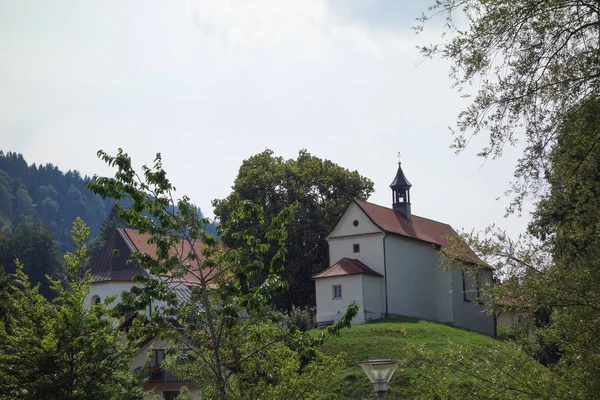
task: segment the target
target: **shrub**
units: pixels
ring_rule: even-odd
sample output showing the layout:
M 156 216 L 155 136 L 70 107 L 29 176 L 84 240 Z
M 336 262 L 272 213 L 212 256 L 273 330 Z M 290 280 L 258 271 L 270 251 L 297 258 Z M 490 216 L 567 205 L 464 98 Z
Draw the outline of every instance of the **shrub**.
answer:
M 311 311 L 308 307 L 303 309 L 303 308 L 292 306 L 292 308 L 286 315 L 286 326 L 290 328 L 295 328 L 301 331 L 301 332 L 305 332 L 313 328 L 313 324 L 311 315 Z

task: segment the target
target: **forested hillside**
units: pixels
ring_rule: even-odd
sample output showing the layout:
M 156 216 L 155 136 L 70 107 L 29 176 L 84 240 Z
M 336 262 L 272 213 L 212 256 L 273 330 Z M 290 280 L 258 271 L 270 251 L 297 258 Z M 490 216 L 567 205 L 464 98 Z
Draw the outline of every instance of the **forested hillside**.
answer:
M 71 236 L 70 230 L 73 222 L 77 217 L 81 217 L 90 229 L 90 238 L 95 238 L 112 207 L 115 202 L 112 198 L 104 200 L 99 196 L 90 192 L 85 185 L 89 177 L 84 177 L 76 170 L 64 173 L 56 166 L 50 163 L 44 165 L 28 164 L 22 154 L 10 152 L 5 153 L 0 149 L 0 234 L 11 235 L 22 221 L 29 216 L 38 221 L 50 229 L 62 252 L 72 249 Z M 213 224 L 208 231 L 215 232 Z
M 90 229 L 89 253 L 92 262 L 103 246 L 106 238 L 115 227 L 124 226 L 113 209 L 114 199 L 104 199 L 88 190 L 86 183 L 89 177 L 82 177 L 78 171 L 63 172 L 56 166 L 49 163 L 45 165 L 28 164 L 22 154 L 11 152 L 5 153 L 0 149 L 0 267 L 7 272 L 14 272 L 16 258 L 25 265 L 25 269 L 33 284 L 42 283 L 41 291 L 45 296 L 50 294 L 45 277 L 46 273 L 59 280 L 64 272 L 61 253 L 73 250 L 74 245 L 71 240 L 71 229 L 76 218 L 81 217 Z M 213 222 L 207 229 L 214 234 L 216 229 Z M 122 200 L 121 205 L 127 207 L 127 202 Z
M 56 166 L 49 164 L 36 166 L 36 164 L 29 165 L 21 154 L 10 152 L 4 154 L 0 149 L 0 234 L 11 235 L 26 217 L 31 217 L 49 228 L 59 245 L 59 249 L 63 251 L 71 249 L 70 230 L 74 221 L 79 215 L 91 229 L 91 238 L 96 236 L 108 212 L 114 203 L 113 199 L 103 199 L 89 191 L 85 185 L 87 177 L 82 177 L 78 171 L 68 171 L 64 173 Z

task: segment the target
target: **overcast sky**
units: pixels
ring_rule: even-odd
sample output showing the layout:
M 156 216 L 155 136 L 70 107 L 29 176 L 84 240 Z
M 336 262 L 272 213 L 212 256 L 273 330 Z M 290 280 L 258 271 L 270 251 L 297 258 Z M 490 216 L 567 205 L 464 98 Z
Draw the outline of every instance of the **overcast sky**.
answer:
M 29 163 L 53 163 L 63 170 L 76 169 L 87 175 L 112 173 L 95 155 L 99 148 L 114 154 L 119 146 L 130 154 L 136 166 L 152 162 L 155 153 L 162 152 L 165 168 L 180 194 L 186 194 L 212 217 L 211 199 L 227 196 L 242 160 L 267 148 L 286 158 L 296 157 L 300 148 L 373 179 L 376 190 L 369 201 L 390 207 L 390 184 L 396 172 L 398 151 L 402 153 L 402 166 L 412 185 L 412 213 L 452 224 L 457 229 L 479 229 L 494 222 L 514 235 L 525 228 L 526 218 L 502 218 L 509 199 L 501 196 L 509 186 L 518 149 L 508 149 L 504 158 L 484 163 L 474 155 L 485 142 L 483 137 L 458 156 L 450 149 L 451 139 L 449 128 L 465 103 L 450 86 L 448 63 L 442 60 L 422 60 L 415 46 L 439 40 L 439 26 L 434 24 L 417 36 L 410 27 L 430 2 L 390 0 L 282 0 L 80 1 L 0 0 L 0 149 L 21 152 Z

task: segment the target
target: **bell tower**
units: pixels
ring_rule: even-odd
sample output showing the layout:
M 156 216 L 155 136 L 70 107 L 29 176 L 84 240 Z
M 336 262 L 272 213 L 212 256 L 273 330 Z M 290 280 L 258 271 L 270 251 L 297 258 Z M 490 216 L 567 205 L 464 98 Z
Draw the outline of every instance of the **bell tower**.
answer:
M 411 185 L 412 186 L 405 176 L 401 167 L 401 163 L 399 160 L 398 165 L 398 169 L 395 177 L 390 186 L 392 190 L 392 206 L 393 210 L 403 215 L 407 220 L 412 221 L 411 213 L 410 192 Z

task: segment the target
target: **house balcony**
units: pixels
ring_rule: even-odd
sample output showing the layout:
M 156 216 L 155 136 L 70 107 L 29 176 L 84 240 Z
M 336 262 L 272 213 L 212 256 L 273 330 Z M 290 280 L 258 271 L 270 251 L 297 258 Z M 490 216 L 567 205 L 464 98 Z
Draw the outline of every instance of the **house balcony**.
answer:
M 147 383 L 158 383 L 179 382 L 191 382 L 188 380 L 181 379 L 169 372 L 159 368 L 147 368 L 144 372 L 148 378 Z M 136 371 L 137 372 L 143 368 L 137 368 Z

